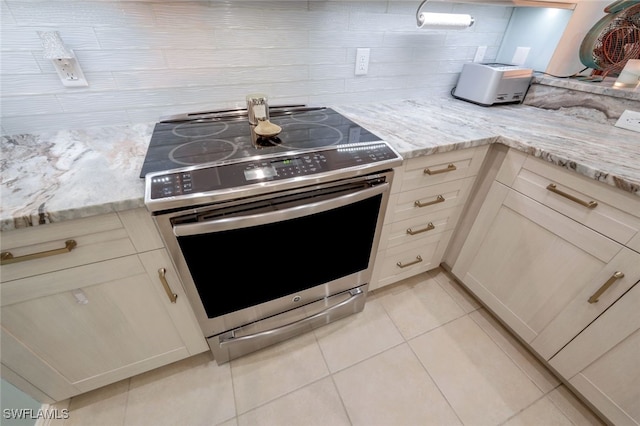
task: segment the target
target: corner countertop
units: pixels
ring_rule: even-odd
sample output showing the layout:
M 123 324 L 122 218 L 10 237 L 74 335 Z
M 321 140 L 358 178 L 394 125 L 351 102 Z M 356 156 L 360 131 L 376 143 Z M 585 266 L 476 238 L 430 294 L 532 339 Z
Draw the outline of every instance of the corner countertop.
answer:
M 640 196 L 640 134 L 627 130 L 525 105 L 510 105 L 485 107 L 447 97 L 436 97 L 423 100 L 402 100 L 359 105 L 341 105 L 334 108 L 388 142 L 406 159 L 414 157 L 493 143 L 502 143 L 596 180 Z M 141 123 L 134 125 L 111 126 L 37 134 L 1 136 L 0 227 L 2 231 L 112 212 L 144 207 L 144 183 L 139 174 L 155 123 Z

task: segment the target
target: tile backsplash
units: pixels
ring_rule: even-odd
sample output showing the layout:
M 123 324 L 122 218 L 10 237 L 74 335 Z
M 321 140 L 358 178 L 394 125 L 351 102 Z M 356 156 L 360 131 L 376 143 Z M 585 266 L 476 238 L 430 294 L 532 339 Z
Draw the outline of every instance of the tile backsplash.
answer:
M 155 121 L 166 114 L 244 106 L 245 95 L 252 92 L 268 93 L 271 104 L 302 103 L 317 105 L 335 105 L 397 98 L 422 97 L 450 92 L 463 65 L 472 60 L 478 45 L 488 46 L 485 62 L 494 60 L 512 12 L 511 7 L 429 1 L 425 9 L 436 12 L 470 13 L 477 21 L 471 28 L 459 31 L 417 30 L 415 23 L 415 13 L 420 1 L 373 0 L 205 1 L 148 1 L 2 0 L 1 9 L 0 107 L 2 134 L 27 133 L 92 126 Z M 50 60 L 44 58 L 38 31 L 58 31 L 66 46 L 73 50 L 89 83 L 89 87 L 69 88 L 62 85 Z M 354 76 L 356 49 L 360 47 L 370 48 L 369 73 L 363 76 Z

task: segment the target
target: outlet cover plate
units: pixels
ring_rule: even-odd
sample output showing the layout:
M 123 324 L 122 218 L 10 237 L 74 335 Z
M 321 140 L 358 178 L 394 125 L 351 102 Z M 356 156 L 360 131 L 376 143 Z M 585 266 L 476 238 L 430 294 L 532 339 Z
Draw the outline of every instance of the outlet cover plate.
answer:
M 87 87 L 88 83 L 76 58 L 55 59 L 51 60 L 55 69 L 63 85 L 69 87 Z
M 640 112 L 629 110 L 625 110 L 614 126 L 630 130 L 637 132 L 640 132 Z
M 357 48 L 356 51 L 355 75 L 366 75 L 368 72 L 369 61 L 370 55 L 370 48 Z

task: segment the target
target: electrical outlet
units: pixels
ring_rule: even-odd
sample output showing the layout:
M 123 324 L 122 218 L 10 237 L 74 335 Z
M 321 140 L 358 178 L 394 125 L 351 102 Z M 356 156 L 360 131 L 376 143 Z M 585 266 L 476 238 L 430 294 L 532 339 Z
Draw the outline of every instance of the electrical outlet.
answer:
M 52 62 L 64 86 L 73 87 L 85 87 L 89 85 L 82 71 L 76 58 L 64 58 L 62 59 L 53 59 Z
M 473 60 L 474 63 L 481 62 L 482 62 L 486 53 L 487 47 L 488 46 L 478 46 Z
M 368 69 L 370 53 L 370 48 L 357 48 L 356 55 L 355 75 L 365 75 L 368 73 Z
M 640 132 L 640 112 L 629 110 L 625 110 L 616 123 L 615 126 L 618 127 L 638 132 Z

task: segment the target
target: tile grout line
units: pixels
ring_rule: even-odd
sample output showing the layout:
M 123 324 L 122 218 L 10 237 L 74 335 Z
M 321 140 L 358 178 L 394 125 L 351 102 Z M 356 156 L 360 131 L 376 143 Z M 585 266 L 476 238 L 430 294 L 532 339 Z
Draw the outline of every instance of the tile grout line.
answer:
M 122 426 L 126 426 L 127 413 L 129 405 L 130 394 L 131 386 L 131 378 L 127 378 L 127 389 L 125 402 L 124 406 L 124 410 L 122 422 Z
M 422 367 L 431 381 L 438 390 L 438 391 L 459 421 L 461 425 L 465 425 L 457 412 L 438 384 L 434 379 L 420 358 L 415 352 L 410 342 L 412 340 L 429 333 L 449 323 L 469 315 L 447 292 L 447 293 L 461 310 L 464 314 L 461 316 L 441 324 L 431 329 L 421 333 L 408 339 L 404 335 L 393 320 L 383 302 L 381 305 L 384 311 L 404 341 L 402 344 L 406 344 L 413 355 L 415 357 Z M 429 270 L 424 273 L 430 281 L 431 280 L 435 281 L 437 285 L 441 287 L 439 281 L 432 276 Z M 400 345 L 394 345 L 394 348 Z M 443 291 L 447 291 L 443 289 Z M 388 350 L 393 348 L 389 348 Z
M 429 378 L 437 389 L 440 394 L 446 402 L 459 421 L 461 425 L 465 425 L 458 413 L 436 381 L 430 373 L 427 367 L 420 358 L 415 352 L 412 346 L 409 341 L 405 341 L 411 351 L 413 355 L 418 361 L 425 371 Z M 445 324 L 443 324 L 438 327 L 434 328 L 430 330 L 413 337 L 409 340 L 413 340 L 419 337 L 427 334 L 441 327 Z M 465 313 L 465 315 L 455 319 L 447 322 L 447 324 L 469 315 Z
M 314 337 L 317 345 L 318 345 L 319 349 L 326 367 L 334 389 L 340 401 L 342 407 L 350 425 L 353 425 L 353 421 L 352 421 L 342 395 L 339 390 L 337 385 L 335 381 L 334 375 L 336 372 L 332 372 L 329 365 L 323 349 L 319 342 L 318 337 L 315 330 L 313 330 Z M 343 371 L 342 370 L 338 370 L 337 372 Z M 324 379 L 323 378 L 317 381 Z
M 496 426 L 501 426 L 506 424 L 507 422 L 516 417 L 534 405 L 541 400 L 547 397 L 547 394 L 542 393 L 540 397 L 535 400 L 530 404 L 527 406 L 522 408 L 518 411 L 514 413 L 503 421 Z M 561 412 L 564 417 L 566 418 L 566 414 L 565 416 L 563 412 Z M 568 417 L 567 420 L 569 420 Z
M 238 416 L 239 418 L 237 399 L 236 395 L 235 382 L 233 376 L 233 365 L 230 360 L 229 363 L 229 373 L 230 375 L 232 392 L 234 404 L 234 412 L 235 414 L 233 418 L 236 422 L 236 425 L 238 422 Z M 215 359 L 211 361 L 216 363 L 217 365 L 217 362 Z M 232 419 L 228 419 L 222 422 L 223 423 Z

